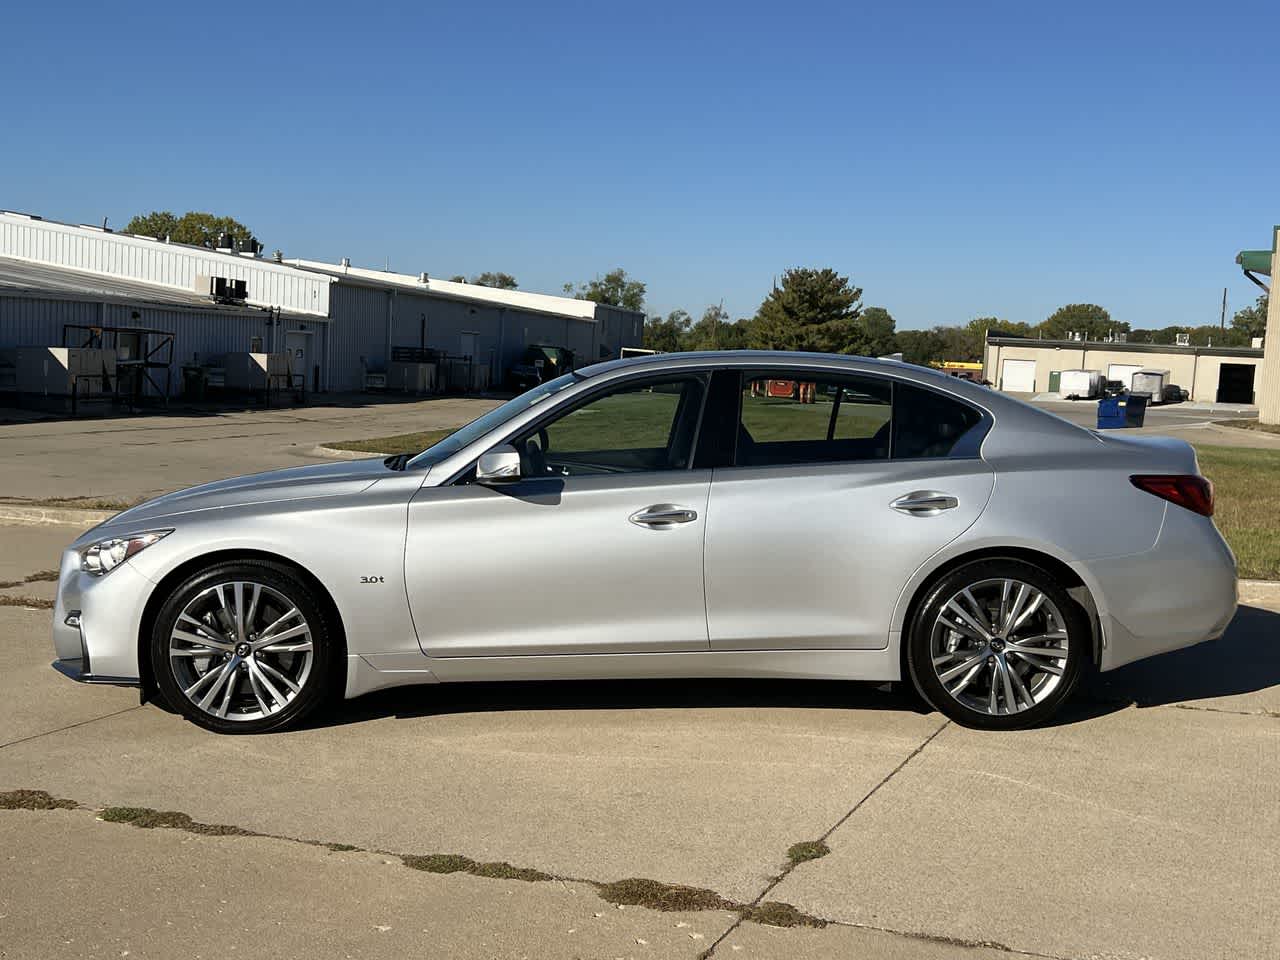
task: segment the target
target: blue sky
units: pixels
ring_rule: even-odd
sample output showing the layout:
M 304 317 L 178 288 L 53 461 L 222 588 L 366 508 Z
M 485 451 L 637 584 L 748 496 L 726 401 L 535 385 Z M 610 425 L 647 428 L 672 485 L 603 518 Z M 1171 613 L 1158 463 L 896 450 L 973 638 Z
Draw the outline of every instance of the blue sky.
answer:
M 1233 312 L 1257 293 L 1231 261 L 1238 248 L 1266 246 L 1280 215 L 1280 5 L 975 3 L 858 4 L 526 3 L 411 4 L 20 4 L 7 8 L 0 206 L 71 221 L 124 223 L 134 211 L 204 209 L 236 216 L 285 254 L 445 276 L 505 269 L 527 289 L 545 292 L 621 265 L 648 285 L 651 313 L 723 301 L 733 317 L 752 314 L 776 275 L 791 265 L 835 267 L 864 289 L 864 303 L 886 306 L 904 328 L 965 321 L 980 314 L 1036 322 L 1064 302 L 1096 301 L 1136 326 L 1216 322 L 1224 285 Z

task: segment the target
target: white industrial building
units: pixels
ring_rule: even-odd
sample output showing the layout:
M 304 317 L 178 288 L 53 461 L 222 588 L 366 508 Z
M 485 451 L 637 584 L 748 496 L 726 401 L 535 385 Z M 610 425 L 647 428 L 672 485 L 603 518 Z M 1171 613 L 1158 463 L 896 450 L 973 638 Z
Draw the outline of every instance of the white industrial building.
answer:
M 468 390 L 498 383 L 530 344 L 548 344 L 571 349 L 579 365 L 619 356 L 622 347 L 641 345 L 643 314 L 567 297 L 494 289 L 437 279 L 305 260 L 278 262 L 250 254 L 170 243 L 164 240 L 45 220 L 33 215 L 0 211 L 0 352 L 29 347 L 79 346 L 77 327 L 143 328 L 173 335 L 168 350 L 153 357 L 149 392 L 179 392 L 182 382 L 178 368 L 225 354 L 258 353 L 285 355 L 292 374 L 311 391 L 357 391 L 366 388 L 366 372 L 386 372 L 394 359 L 430 354 L 465 362 L 469 370 Z M 145 355 L 149 347 L 145 338 L 132 349 Z
M 1063 371 L 1097 371 L 1101 377 L 1129 388 L 1134 375 L 1143 370 L 1168 371 L 1168 383 L 1182 387 L 1193 401 L 1210 403 L 1255 404 L 1264 352 L 1260 348 L 1224 347 L 1065 340 L 1061 341 L 1002 336 L 991 332 L 986 339 L 983 376 L 998 389 L 1013 393 L 1058 393 Z

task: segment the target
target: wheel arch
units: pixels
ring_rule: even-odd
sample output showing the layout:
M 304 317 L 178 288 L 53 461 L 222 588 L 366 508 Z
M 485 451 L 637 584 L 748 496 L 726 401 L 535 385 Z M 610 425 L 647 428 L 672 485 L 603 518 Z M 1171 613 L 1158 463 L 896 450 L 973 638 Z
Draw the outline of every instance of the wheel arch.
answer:
M 233 548 L 202 554 L 189 558 L 176 566 L 161 578 L 150 592 L 139 623 L 137 645 L 139 675 L 143 703 L 155 697 L 158 691 L 150 651 L 150 637 L 157 615 L 175 586 L 197 571 L 219 563 L 243 561 L 267 562 L 287 569 L 299 576 L 315 594 L 323 607 L 341 647 L 338 662 L 343 663 L 346 651 L 346 635 L 341 613 L 328 588 L 310 571 L 294 560 L 268 551 L 243 548 Z M 345 680 L 345 670 L 339 670 L 343 680 Z
M 1101 662 L 1102 630 L 1098 605 L 1089 587 L 1072 567 L 1062 559 L 1046 552 L 1027 547 L 1005 546 L 990 546 L 947 557 L 935 565 L 919 582 L 907 601 L 900 625 L 899 657 L 903 680 L 910 676 L 907 660 L 907 635 L 919 608 L 935 584 L 954 570 L 973 562 L 1003 559 L 1017 560 L 1041 567 L 1060 581 L 1067 592 L 1085 611 L 1091 627 L 1091 658 L 1095 667 Z

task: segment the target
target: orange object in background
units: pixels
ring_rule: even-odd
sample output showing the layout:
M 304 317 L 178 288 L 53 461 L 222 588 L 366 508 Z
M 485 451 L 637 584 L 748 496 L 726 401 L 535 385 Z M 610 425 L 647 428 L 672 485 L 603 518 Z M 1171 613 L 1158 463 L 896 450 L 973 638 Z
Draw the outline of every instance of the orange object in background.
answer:
M 791 380 L 768 380 L 766 383 L 766 395 L 771 398 L 790 399 L 793 397 L 796 391 L 796 382 Z

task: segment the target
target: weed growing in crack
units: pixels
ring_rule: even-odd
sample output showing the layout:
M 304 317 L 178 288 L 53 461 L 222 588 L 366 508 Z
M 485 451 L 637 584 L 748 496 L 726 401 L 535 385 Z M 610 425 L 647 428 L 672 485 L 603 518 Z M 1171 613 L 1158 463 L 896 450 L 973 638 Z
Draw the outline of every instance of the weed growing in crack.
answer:
M 828 845 L 822 840 L 799 842 L 791 846 L 787 852 L 788 859 L 794 865 L 823 857 L 831 851 Z
M 735 910 L 739 905 L 723 898 L 712 890 L 665 883 L 643 878 L 629 878 L 596 886 L 600 897 L 608 902 L 620 905 L 634 905 L 662 911 Z
M 800 926 L 822 928 L 828 924 L 825 920 L 803 913 L 791 904 L 775 901 L 767 901 L 756 906 L 744 908 L 741 913 L 744 920 L 760 924 L 778 927 L 796 927 Z
M 52 797 L 47 791 L 26 789 L 19 789 L 0 793 L 0 809 L 15 810 L 19 809 L 33 810 L 75 809 L 79 805 L 73 800 Z

